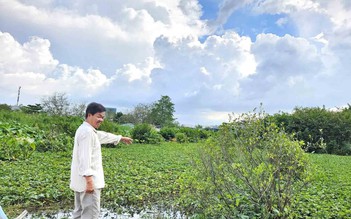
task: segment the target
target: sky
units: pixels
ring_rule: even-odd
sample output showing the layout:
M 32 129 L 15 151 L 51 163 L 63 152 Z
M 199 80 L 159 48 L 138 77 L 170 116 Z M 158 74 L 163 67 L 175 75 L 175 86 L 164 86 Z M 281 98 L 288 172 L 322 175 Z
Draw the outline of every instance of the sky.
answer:
M 229 115 L 250 112 L 261 106 L 268 113 L 292 112 L 295 107 L 315 107 L 340 108 L 350 103 L 351 84 L 351 1 L 347 0 L 142 0 L 4 0 L 0 0 L 0 104 L 16 105 L 19 86 L 21 90 L 19 104 L 25 105 L 40 103 L 43 99 L 56 93 L 64 93 L 72 103 L 98 102 L 126 114 L 139 104 L 152 104 L 167 94 L 175 105 L 175 117 L 180 124 L 209 126 L 229 122 Z

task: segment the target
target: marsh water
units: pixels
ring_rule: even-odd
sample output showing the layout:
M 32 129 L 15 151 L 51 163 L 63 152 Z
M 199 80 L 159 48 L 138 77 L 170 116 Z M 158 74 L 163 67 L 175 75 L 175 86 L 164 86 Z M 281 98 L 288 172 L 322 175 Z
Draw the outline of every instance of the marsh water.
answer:
M 178 212 L 172 212 L 168 211 L 160 212 L 156 210 L 148 210 L 141 212 L 138 214 L 133 214 L 133 215 L 128 213 L 122 214 L 118 214 L 110 211 L 106 209 L 101 209 L 100 219 L 183 219 L 187 218 L 185 217 Z M 71 219 L 72 217 L 72 212 L 64 211 L 58 211 L 60 212 L 52 213 L 39 213 L 41 214 L 35 213 L 31 213 L 26 216 L 25 219 Z

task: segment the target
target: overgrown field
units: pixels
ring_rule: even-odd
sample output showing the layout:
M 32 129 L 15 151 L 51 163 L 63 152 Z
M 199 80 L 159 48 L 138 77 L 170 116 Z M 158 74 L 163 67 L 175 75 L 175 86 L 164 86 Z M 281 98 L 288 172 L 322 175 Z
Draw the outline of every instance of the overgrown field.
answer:
M 161 145 L 147 145 L 135 144 L 118 148 L 103 148 L 103 160 L 106 184 L 102 197 L 102 207 L 110 209 L 116 212 L 124 210 L 137 212 L 145 208 L 158 206 L 163 207 L 171 206 L 177 196 L 179 189 L 179 185 L 176 180 L 186 169 L 190 167 L 189 161 L 191 156 L 196 153 L 197 144 L 165 143 Z M 73 207 L 73 193 L 69 188 L 69 181 L 71 158 L 71 152 L 35 152 L 32 156 L 26 160 L 12 161 L 0 161 L 0 204 L 4 209 L 11 216 L 17 215 L 22 209 L 27 209 L 31 212 L 39 212 L 48 208 L 61 209 L 69 209 Z
M 107 186 L 102 195 L 102 206 L 117 212 L 123 209 L 137 212 L 146 207 L 155 206 L 169 208 L 175 203 L 181 203 L 178 196 L 181 181 L 177 180 L 191 168 L 190 159 L 197 156 L 197 149 L 201 144 L 189 144 L 165 143 L 160 145 L 142 145 L 136 144 L 129 146 L 124 145 L 119 148 L 103 148 L 103 160 Z M 17 215 L 21 210 L 26 209 L 32 212 L 40 212 L 46 209 L 64 209 L 68 210 L 73 207 L 73 193 L 69 188 L 69 180 L 71 156 L 71 152 L 35 152 L 31 157 L 23 161 L 0 161 L 0 204 L 10 217 Z M 293 218 L 351 218 L 351 157 L 343 156 L 310 154 L 311 161 L 316 167 L 315 178 L 297 198 L 293 205 L 294 213 Z M 183 194 L 182 198 L 187 197 Z
M 343 156 L 320 154 L 309 154 L 311 161 L 316 167 L 316 171 L 314 175 L 315 178 L 299 196 L 295 204 L 296 214 L 296 218 L 333 218 L 337 219 L 346 218 L 351 218 L 351 156 Z

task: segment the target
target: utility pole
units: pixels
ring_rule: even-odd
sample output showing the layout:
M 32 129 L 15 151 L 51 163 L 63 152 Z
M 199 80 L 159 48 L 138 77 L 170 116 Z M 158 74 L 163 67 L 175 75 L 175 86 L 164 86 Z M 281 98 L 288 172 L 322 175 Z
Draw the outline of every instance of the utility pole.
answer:
M 18 90 L 17 103 L 17 107 L 19 104 L 20 92 L 21 86 L 19 86 Z

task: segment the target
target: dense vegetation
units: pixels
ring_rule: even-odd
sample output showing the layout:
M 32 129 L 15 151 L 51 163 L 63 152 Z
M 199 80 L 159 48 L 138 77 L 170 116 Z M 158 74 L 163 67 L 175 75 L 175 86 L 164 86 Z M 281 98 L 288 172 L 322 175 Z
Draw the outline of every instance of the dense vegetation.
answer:
M 73 139 L 76 130 L 83 121 L 83 117 L 75 116 L 68 116 L 48 115 L 44 113 L 28 114 L 20 111 L 0 110 L 0 136 L 3 140 L 0 144 L 0 160 L 15 160 L 19 158 L 27 158 L 31 155 L 33 151 L 70 151 L 73 146 Z M 154 126 L 145 123 L 139 124 L 134 127 L 123 126 L 109 120 L 105 120 L 99 129 L 109 132 L 133 137 L 137 143 L 145 143 L 158 144 L 164 141 L 179 141 L 183 143 L 192 142 L 197 142 L 206 138 L 213 134 L 213 131 L 203 129 L 200 127 L 196 128 L 182 127 L 168 127 L 162 128 L 160 132 L 157 132 Z M 176 133 L 181 133 L 185 135 L 180 138 L 176 139 Z
M 138 212 L 144 209 L 153 208 L 172 210 L 197 218 L 347 218 L 351 217 L 350 198 L 351 190 L 349 180 L 351 172 L 346 170 L 351 163 L 351 158 L 332 155 L 307 154 L 303 151 L 323 153 L 349 154 L 351 113 L 350 108 L 334 112 L 319 108 L 298 108 L 291 114 L 282 113 L 271 116 L 264 114 L 250 114 L 222 125 L 217 132 L 200 127 L 192 128 L 178 126 L 173 123 L 158 130 L 152 125 L 145 123 L 138 123 L 133 127 L 120 125 L 107 119 L 101 127 L 102 130 L 134 137 L 139 144 L 128 146 L 121 144 L 117 147 L 109 144 L 102 149 L 107 186 L 104 192 L 102 206 L 117 212 L 125 211 Z M 0 144 L 0 205 L 11 215 L 16 215 L 16 211 L 25 208 L 34 212 L 52 207 L 58 209 L 70 209 L 73 205 L 73 195 L 68 186 L 72 147 L 74 132 L 84 119 L 80 116 L 68 115 L 62 116 L 43 113 L 14 112 L 2 106 L 0 113 L 0 136 L 2 140 Z M 27 110 L 31 112 L 38 106 L 31 106 Z
M 190 178 L 185 178 L 186 182 L 185 194 L 199 204 L 202 213 L 208 218 L 231 218 L 235 215 L 240 218 L 288 218 L 292 213 L 291 202 L 298 193 L 306 184 L 311 174 L 308 157 L 301 147 L 302 142 L 296 140 L 290 135 L 282 131 L 275 124 L 263 119 L 267 116 L 262 112 L 248 114 L 244 114 L 227 124 L 222 125 L 216 138 L 211 138 L 202 148 L 200 157 L 195 165 Z
M 164 209 L 176 208 L 198 216 L 194 218 L 201 218 L 201 208 L 200 202 L 204 200 L 193 200 L 191 194 L 181 193 L 180 188 L 188 185 L 183 179 L 192 177 L 192 165 L 189 165 L 190 157 L 198 156 L 199 144 L 188 144 L 164 143 L 160 145 L 139 145 L 123 146 L 119 148 L 103 148 L 103 155 L 107 186 L 103 194 L 102 207 L 110 208 L 117 212 L 122 211 L 124 206 L 131 211 L 140 211 L 145 206 L 158 205 Z M 30 158 L 24 161 L 16 161 L 10 162 L 0 161 L 0 180 L 3 184 L 0 188 L 0 204 L 8 214 L 8 216 L 15 216 L 24 209 L 34 212 L 41 212 L 48 208 L 57 209 L 71 209 L 73 205 L 73 194 L 69 188 L 70 152 L 47 152 L 43 153 L 35 152 Z M 351 158 L 324 154 L 309 154 L 310 162 L 317 167 L 311 183 L 293 199 L 291 217 L 296 218 L 351 218 L 351 185 L 350 181 L 351 175 Z
M 189 155 L 194 154 L 198 145 L 192 144 L 165 143 L 161 145 L 139 145 L 123 146 L 120 148 L 103 148 L 103 155 L 106 183 L 107 185 L 103 192 L 102 207 L 110 209 L 117 212 L 124 210 L 138 212 L 147 207 L 152 207 L 157 204 L 160 207 L 171 207 L 179 192 L 179 182 L 177 182 L 178 177 L 189 167 Z M 3 184 L 0 188 L 0 205 L 10 212 L 24 208 L 33 212 L 42 210 L 50 206 L 61 209 L 71 209 L 73 206 L 73 193 L 69 188 L 69 177 L 71 158 L 71 152 L 50 152 L 40 153 L 36 152 L 28 159 L 24 161 L 20 161 L 8 162 L 0 161 L 0 180 Z
M 279 126 L 289 133 L 294 133 L 297 139 L 304 141 L 305 143 L 304 149 L 308 152 L 324 153 L 344 155 L 351 155 L 351 107 L 350 105 L 346 108 L 340 109 L 336 111 L 331 111 L 324 108 L 317 107 L 309 108 L 295 108 L 294 112 L 289 114 L 287 113 L 281 113 L 271 116 Z

